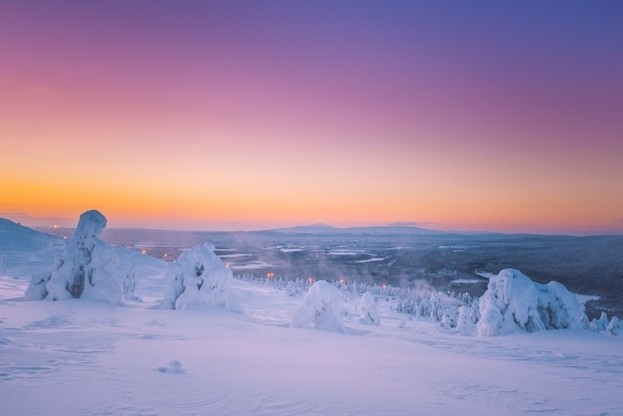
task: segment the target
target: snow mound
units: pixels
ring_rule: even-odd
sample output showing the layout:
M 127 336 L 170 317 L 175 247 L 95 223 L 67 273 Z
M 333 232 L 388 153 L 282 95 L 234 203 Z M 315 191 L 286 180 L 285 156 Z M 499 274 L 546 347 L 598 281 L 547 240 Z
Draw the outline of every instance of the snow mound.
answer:
M 358 309 L 360 316 L 357 322 L 361 324 L 367 325 L 371 325 L 380 326 L 380 317 L 377 306 L 372 295 L 366 291 L 362 296 Z
M 118 257 L 116 251 L 98 238 L 100 234 L 106 225 L 106 219 L 99 211 L 91 210 L 82 214 L 72 239 L 67 244 L 63 258 L 59 259 L 52 272 L 33 277 L 25 295 L 28 300 L 44 299 L 59 300 L 73 298 L 90 298 L 116 304 L 121 301 L 124 291 L 123 283 L 116 272 Z
M 528 277 L 517 270 L 511 269 L 506 269 L 499 271 L 498 275 L 490 278 L 487 290 L 479 300 L 480 318 L 477 324 L 477 333 L 482 336 L 499 335 L 512 332 L 519 329 L 529 332 L 547 329 L 563 329 L 567 328 L 578 329 L 585 328 L 587 323 L 584 307 L 574 294 L 568 291 L 565 286 L 557 282 L 551 282 L 545 285 L 534 282 Z
M 166 367 L 158 367 L 157 366 L 156 371 L 163 373 L 168 373 L 179 374 L 184 373 L 184 370 L 180 362 L 176 360 L 172 360 Z
M 321 280 L 315 283 L 311 286 L 300 304 L 294 312 L 291 319 L 291 326 L 299 328 L 311 328 L 343 333 L 344 329 L 340 315 L 343 308 L 342 295 L 338 289 L 325 281 Z
M 175 263 L 170 263 L 165 276 L 166 286 L 164 298 L 162 304 L 162 309 L 178 309 L 183 310 L 200 308 L 206 305 L 223 306 L 228 310 L 235 312 L 240 312 L 241 308 L 233 293 L 227 290 L 228 280 L 232 277 L 232 273 L 214 253 L 214 247 L 210 242 L 202 245 L 193 247 L 182 254 Z

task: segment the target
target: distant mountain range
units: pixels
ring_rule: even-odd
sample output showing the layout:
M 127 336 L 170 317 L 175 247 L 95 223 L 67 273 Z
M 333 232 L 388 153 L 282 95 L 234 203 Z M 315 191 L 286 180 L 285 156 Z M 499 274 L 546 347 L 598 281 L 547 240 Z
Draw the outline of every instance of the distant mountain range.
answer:
M 264 232 L 273 232 L 285 234 L 331 235 L 336 234 L 345 235 L 343 234 L 355 235 L 406 235 L 443 234 L 446 232 L 428 229 L 407 225 L 393 225 L 379 226 L 357 227 L 349 227 L 341 228 L 335 227 L 325 224 L 313 224 L 311 225 L 290 227 L 267 230 Z

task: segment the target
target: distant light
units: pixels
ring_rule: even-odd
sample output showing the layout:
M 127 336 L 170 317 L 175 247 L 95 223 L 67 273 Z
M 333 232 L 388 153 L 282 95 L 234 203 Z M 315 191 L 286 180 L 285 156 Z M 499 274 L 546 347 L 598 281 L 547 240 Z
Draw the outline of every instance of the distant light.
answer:
M 56 225 L 53 225 L 53 228 L 56 229 L 58 228 L 58 225 L 54 224 Z
M 141 254 L 144 254 L 142 255 L 146 254 L 147 251 L 144 249 L 141 251 Z

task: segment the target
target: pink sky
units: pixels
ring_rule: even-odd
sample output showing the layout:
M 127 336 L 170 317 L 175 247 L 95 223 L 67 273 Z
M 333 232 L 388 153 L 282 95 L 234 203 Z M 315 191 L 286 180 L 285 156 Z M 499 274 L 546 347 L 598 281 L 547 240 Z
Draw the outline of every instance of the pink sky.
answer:
M 11 1 L 0 4 L 0 215 L 32 225 L 74 224 L 80 212 L 96 207 L 109 218 L 109 226 L 208 229 L 243 229 L 324 222 L 339 226 L 409 221 L 440 229 L 583 233 L 623 233 L 623 54 L 621 49 L 623 8 L 616 2 L 507 3 L 484 2 L 465 7 L 445 3 L 313 2 L 151 2 Z

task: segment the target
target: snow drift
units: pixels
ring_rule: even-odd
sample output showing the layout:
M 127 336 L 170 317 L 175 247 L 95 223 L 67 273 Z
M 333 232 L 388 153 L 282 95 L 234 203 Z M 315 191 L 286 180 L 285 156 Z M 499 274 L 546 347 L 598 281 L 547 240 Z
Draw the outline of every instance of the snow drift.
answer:
M 231 270 L 225 267 L 224 263 L 214 253 L 214 246 L 210 243 L 206 243 L 200 246 L 193 247 L 183 253 L 175 263 L 170 263 L 165 276 L 166 288 L 162 305 L 162 309 L 195 309 L 205 305 L 223 306 L 229 311 L 240 312 L 241 308 L 233 293 L 227 290 L 228 281 L 232 276 Z
M 545 285 L 534 282 L 528 277 L 517 270 L 511 269 L 504 269 L 490 279 L 487 290 L 479 300 L 480 316 L 477 325 L 477 331 L 480 336 L 499 335 L 512 332 L 519 329 L 529 332 L 547 329 L 561 329 L 565 328 L 582 329 L 587 326 L 587 317 L 584 311 L 584 307 L 574 294 L 568 291 L 565 286 L 557 282 L 551 282 Z
M 341 317 L 343 306 L 342 295 L 338 289 L 325 281 L 321 280 L 315 283 L 311 286 L 300 304 L 294 312 L 291 319 L 291 327 L 321 329 L 336 332 L 344 332 L 344 328 Z

